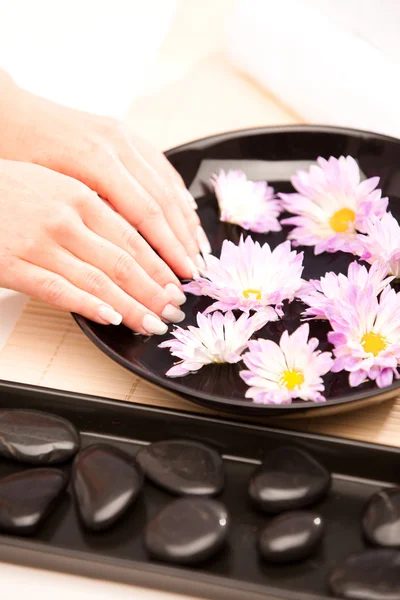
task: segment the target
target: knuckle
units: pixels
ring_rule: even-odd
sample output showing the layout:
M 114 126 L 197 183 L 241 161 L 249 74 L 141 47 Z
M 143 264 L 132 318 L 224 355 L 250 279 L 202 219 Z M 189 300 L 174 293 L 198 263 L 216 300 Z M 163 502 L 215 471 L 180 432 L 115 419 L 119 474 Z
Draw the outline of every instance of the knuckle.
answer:
M 79 212 L 83 209 L 86 209 L 87 207 L 91 207 L 96 197 L 96 195 L 93 191 L 83 185 L 71 198 L 71 203 L 70 201 L 72 207 Z
M 177 201 L 177 194 L 176 194 L 174 186 L 173 187 L 169 182 L 163 184 L 163 196 L 164 200 L 167 204 L 176 203 Z
M 40 286 L 42 291 L 43 299 L 48 303 L 52 305 L 61 305 L 65 296 L 65 289 L 61 282 L 57 279 L 49 277 L 42 280 Z
M 97 296 L 103 292 L 108 285 L 108 281 L 106 276 L 100 271 L 96 269 L 90 269 L 87 273 L 85 279 L 85 289 L 93 295 Z
M 123 283 L 131 279 L 133 275 L 134 266 L 134 262 L 132 258 L 125 252 L 121 252 L 116 261 L 114 266 L 113 273 L 115 281 Z
M 52 237 L 57 237 L 58 235 L 68 233 L 70 229 L 72 223 L 73 213 L 70 206 L 64 205 L 59 207 L 57 211 L 47 217 L 44 224 L 44 228 L 47 233 Z
M 140 240 L 140 234 L 130 225 L 127 223 L 123 225 L 121 231 L 121 238 L 124 248 L 129 252 L 131 256 L 135 256 L 138 248 L 138 244 Z
M 160 207 L 151 197 L 147 197 L 145 201 L 145 210 L 149 218 L 153 218 L 158 217 L 160 216 L 162 212 Z
M 148 273 L 151 278 L 152 279 L 157 282 L 162 282 L 167 281 L 170 279 L 168 267 L 160 265 L 155 265 Z
M 155 202 L 151 196 L 147 196 L 142 199 L 142 208 L 141 215 L 136 223 L 139 228 L 145 221 L 158 218 L 162 215 L 162 211 L 159 205 Z

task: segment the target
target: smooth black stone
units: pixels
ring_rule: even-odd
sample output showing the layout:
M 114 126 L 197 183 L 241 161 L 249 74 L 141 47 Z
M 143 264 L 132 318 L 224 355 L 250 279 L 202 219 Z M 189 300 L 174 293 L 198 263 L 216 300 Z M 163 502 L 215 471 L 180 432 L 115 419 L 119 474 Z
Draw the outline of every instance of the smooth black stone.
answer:
M 224 471 L 222 458 L 216 451 L 201 443 L 187 440 L 167 440 L 154 443 L 146 447 L 139 452 L 137 459 L 145 474 L 152 482 L 173 493 L 180 495 L 213 496 L 221 492 L 224 485 Z
M 293 511 L 274 517 L 262 531 L 259 540 L 259 549 L 263 558 L 269 562 L 280 563 L 285 563 L 295 561 L 302 560 L 313 554 L 319 545 L 322 539 L 324 527 L 322 518 L 318 514 L 305 511 Z
M 21 535 L 34 534 L 51 512 L 58 498 L 68 483 L 68 478 L 63 471 L 52 468 L 37 468 L 16 473 L 0 479 L 0 530 Z
M 278 448 L 268 453 L 263 462 L 256 470 L 250 479 L 249 488 L 250 497 L 256 506 L 269 513 L 274 514 L 289 510 L 294 510 L 308 506 L 320 499 L 329 491 L 331 480 L 331 475 L 323 466 L 307 453 L 296 448 L 287 446 Z
M 161 560 L 178 564 L 193 564 L 202 562 L 212 557 L 221 548 L 225 541 L 229 530 L 229 518 L 226 508 L 220 502 L 206 498 L 178 498 L 168 505 L 147 525 L 145 536 L 145 545 L 147 550 L 152 557 Z
M 329 580 L 329 584 L 332 592 L 335 596 L 351 600 L 400 600 L 400 552 L 388 549 L 375 549 L 348 557 L 343 563 L 332 571 Z
M 88 529 L 97 531 L 106 529 L 116 522 L 136 500 L 142 488 L 143 482 L 143 475 L 134 458 L 114 447 L 106 444 L 95 444 L 86 448 L 79 453 L 74 461 L 72 478 L 74 491 L 79 515 L 83 523 Z
M 66 461 L 75 455 L 79 448 L 80 444 L 79 434 L 70 422 L 58 416 L 34 410 L 26 410 L 12 409 L 0 411 L 0 456 L 22 462 L 38 465 L 47 465 L 59 463 Z
M 400 487 L 385 489 L 371 496 L 363 515 L 362 522 L 363 531 L 367 539 L 373 544 L 388 547 L 400 547 Z

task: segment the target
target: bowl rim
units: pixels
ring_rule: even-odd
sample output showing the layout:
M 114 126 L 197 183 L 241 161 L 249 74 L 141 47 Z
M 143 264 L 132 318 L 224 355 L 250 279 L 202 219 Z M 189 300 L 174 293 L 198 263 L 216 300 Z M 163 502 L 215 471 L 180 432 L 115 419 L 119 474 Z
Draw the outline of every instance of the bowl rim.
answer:
M 199 390 L 192 390 L 184 385 L 175 381 L 158 375 L 142 367 L 137 363 L 133 363 L 123 357 L 97 337 L 90 327 L 90 321 L 83 317 L 73 313 L 74 318 L 81 329 L 94 344 L 108 356 L 125 368 L 150 382 L 162 388 L 179 394 L 187 399 L 210 407 L 214 404 L 220 406 L 225 405 L 233 409 L 242 408 L 259 412 L 272 411 L 276 414 L 310 410 L 317 410 L 340 405 L 363 401 L 374 398 L 378 401 L 383 395 L 383 399 L 395 396 L 397 390 L 400 390 L 400 379 L 385 388 L 375 388 L 327 400 L 321 403 L 305 402 L 294 402 L 290 404 L 255 404 L 246 399 L 242 400 L 232 399 L 203 392 Z M 372 138 L 400 145 L 400 139 L 382 134 L 359 129 L 322 125 L 278 125 L 247 128 L 223 132 L 196 139 L 172 148 L 165 152 L 166 157 L 171 157 L 180 152 L 188 150 L 205 148 L 209 145 L 228 140 L 237 137 L 242 137 L 276 133 L 322 133 L 336 135 L 352 135 L 360 138 Z

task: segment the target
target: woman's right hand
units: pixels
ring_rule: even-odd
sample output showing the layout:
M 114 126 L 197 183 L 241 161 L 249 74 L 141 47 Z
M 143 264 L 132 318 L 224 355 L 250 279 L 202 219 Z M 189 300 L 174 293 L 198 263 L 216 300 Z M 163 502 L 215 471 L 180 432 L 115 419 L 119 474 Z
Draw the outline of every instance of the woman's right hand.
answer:
M 180 322 L 185 314 L 177 307 L 185 301 L 180 282 L 171 270 L 133 227 L 81 182 L 43 167 L 32 164 L 0 160 L 0 286 L 25 293 L 63 310 L 74 312 L 102 324 L 118 324 L 122 322 L 133 331 L 147 335 L 167 332 L 166 322 Z

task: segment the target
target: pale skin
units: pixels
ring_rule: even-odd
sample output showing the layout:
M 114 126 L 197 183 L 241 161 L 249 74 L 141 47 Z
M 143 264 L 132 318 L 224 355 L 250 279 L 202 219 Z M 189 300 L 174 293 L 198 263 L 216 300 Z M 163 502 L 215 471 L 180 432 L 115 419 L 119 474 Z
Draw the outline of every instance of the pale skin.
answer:
M 63 310 L 75 312 L 102 324 L 124 324 L 135 332 L 145 334 L 164 334 L 169 322 L 179 322 L 185 317 L 179 306 L 186 301 L 179 278 L 193 278 L 202 264 L 202 255 L 211 251 L 195 209 L 194 202 L 177 172 L 162 154 L 119 122 L 64 107 L 21 90 L 5 72 L 0 72 L 0 286 L 28 294 Z

